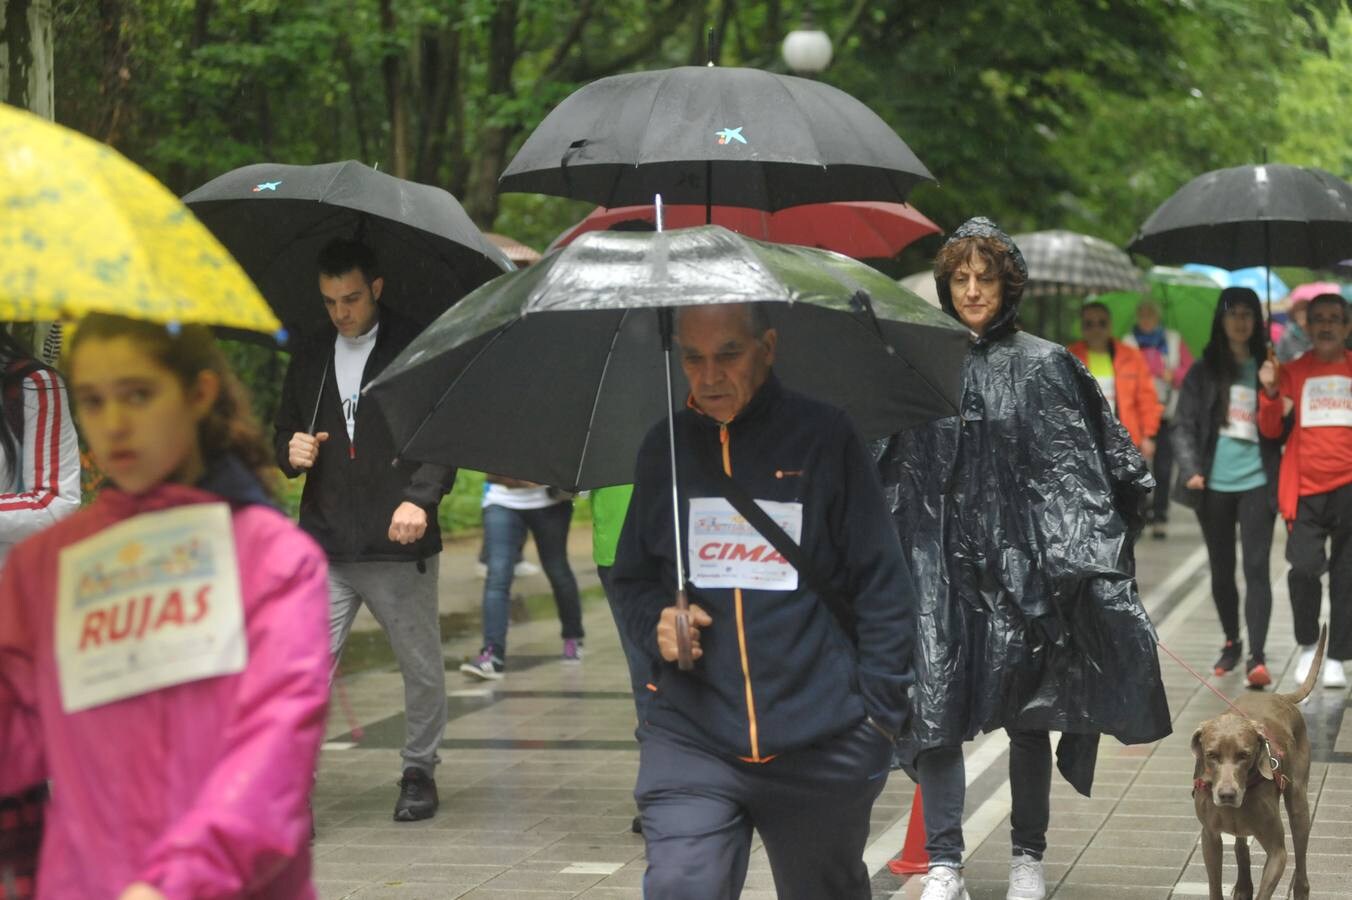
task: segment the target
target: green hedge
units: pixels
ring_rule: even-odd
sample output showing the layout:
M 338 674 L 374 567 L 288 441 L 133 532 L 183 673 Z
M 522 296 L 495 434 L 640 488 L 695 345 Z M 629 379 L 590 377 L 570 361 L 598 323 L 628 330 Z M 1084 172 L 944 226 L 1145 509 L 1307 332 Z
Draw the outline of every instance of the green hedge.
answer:
M 444 498 L 440 506 L 438 516 L 443 535 L 447 537 L 457 537 L 475 533 L 481 529 L 481 502 L 485 477 L 483 473 L 470 470 L 462 470 L 458 473 L 453 491 Z M 288 512 L 293 518 L 298 516 L 300 496 L 304 483 L 304 476 L 287 482 L 282 500 Z M 591 522 L 590 500 L 584 496 L 575 501 L 573 522 Z

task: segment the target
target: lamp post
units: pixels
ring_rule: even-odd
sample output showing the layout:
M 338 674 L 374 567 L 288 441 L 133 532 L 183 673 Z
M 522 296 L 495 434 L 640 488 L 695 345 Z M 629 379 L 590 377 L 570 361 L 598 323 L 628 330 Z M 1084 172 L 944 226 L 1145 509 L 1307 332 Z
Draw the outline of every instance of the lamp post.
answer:
M 805 6 L 799 27 L 788 34 L 782 44 L 782 56 L 789 68 L 796 73 L 811 76 L 824 71 L 831 61 L 833 50 L 830 38 L 824 31 L 817 27 L 810 7 Z

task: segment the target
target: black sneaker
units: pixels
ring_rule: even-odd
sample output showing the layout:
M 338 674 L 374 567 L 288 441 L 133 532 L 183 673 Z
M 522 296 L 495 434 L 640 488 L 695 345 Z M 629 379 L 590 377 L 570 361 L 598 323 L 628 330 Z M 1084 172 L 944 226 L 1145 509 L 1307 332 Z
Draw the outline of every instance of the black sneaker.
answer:
M 1218 676 L 1226 674 L 1235 669 L 1241 659 L 1243 647 L 1242 641 L 1227 641 L 1223 647 L 1220 655 L 1214 664 L 1213 669 L 1214 674 Z
M 400 795 L 396 803 L 393 817 L 395 821 L 416 821 L 430 818 L 436 813 L 439 803 L 435 781 L 431 776 L 416 768 L 410 767 L 405 769 L 400 782 Z
M 641 815 L 635 815 L 632 820 L 631 825 L 631 833 L 638 835 L 643 835 Z

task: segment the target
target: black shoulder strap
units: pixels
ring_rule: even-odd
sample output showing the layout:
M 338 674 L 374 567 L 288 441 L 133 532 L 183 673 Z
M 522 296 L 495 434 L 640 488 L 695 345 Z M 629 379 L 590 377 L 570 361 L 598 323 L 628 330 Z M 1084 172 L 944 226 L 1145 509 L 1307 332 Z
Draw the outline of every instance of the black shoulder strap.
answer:
M 763 510 L 739 483 L 724 472 L 707 450 L 698 447 L 700 442 L 691 442 L 696 444 L 695 453 L 706 475 L 714 481 L 722 495 L 775 549 L 784 558 L 796 569 L 804 583 L 822 599 L 852 642 L 858 644 L 854 614 L 848 603 L 839 595 L 811 564 L 799 545 Z

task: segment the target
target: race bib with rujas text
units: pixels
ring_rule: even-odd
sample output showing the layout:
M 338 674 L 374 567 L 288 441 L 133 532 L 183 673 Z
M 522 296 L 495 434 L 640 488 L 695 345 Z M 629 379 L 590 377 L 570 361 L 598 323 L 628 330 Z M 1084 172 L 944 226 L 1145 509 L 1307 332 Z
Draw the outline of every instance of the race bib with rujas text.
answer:
M 691 498 L 690 502 L 689 533 L 690 582 L 697 587 L 711 589 L 795 590 L 798 586 L 798 571 L 723 498 Z M 801 541 L 802 503 L 756 500 L 757 505 L 797 544 Z
M 1308 378 L 1302 390 L 1300 423 L 1304 427 L 1352 427 L 1352 378 L 1340 374 Z
M 225 503 L 191 505 L 137 516 L 63 549 L 60 554 L 56 637 L 56 652 L 64 711 L 72 713 L 179 684 L 242 671 L 248 657 L 230 511 Z

